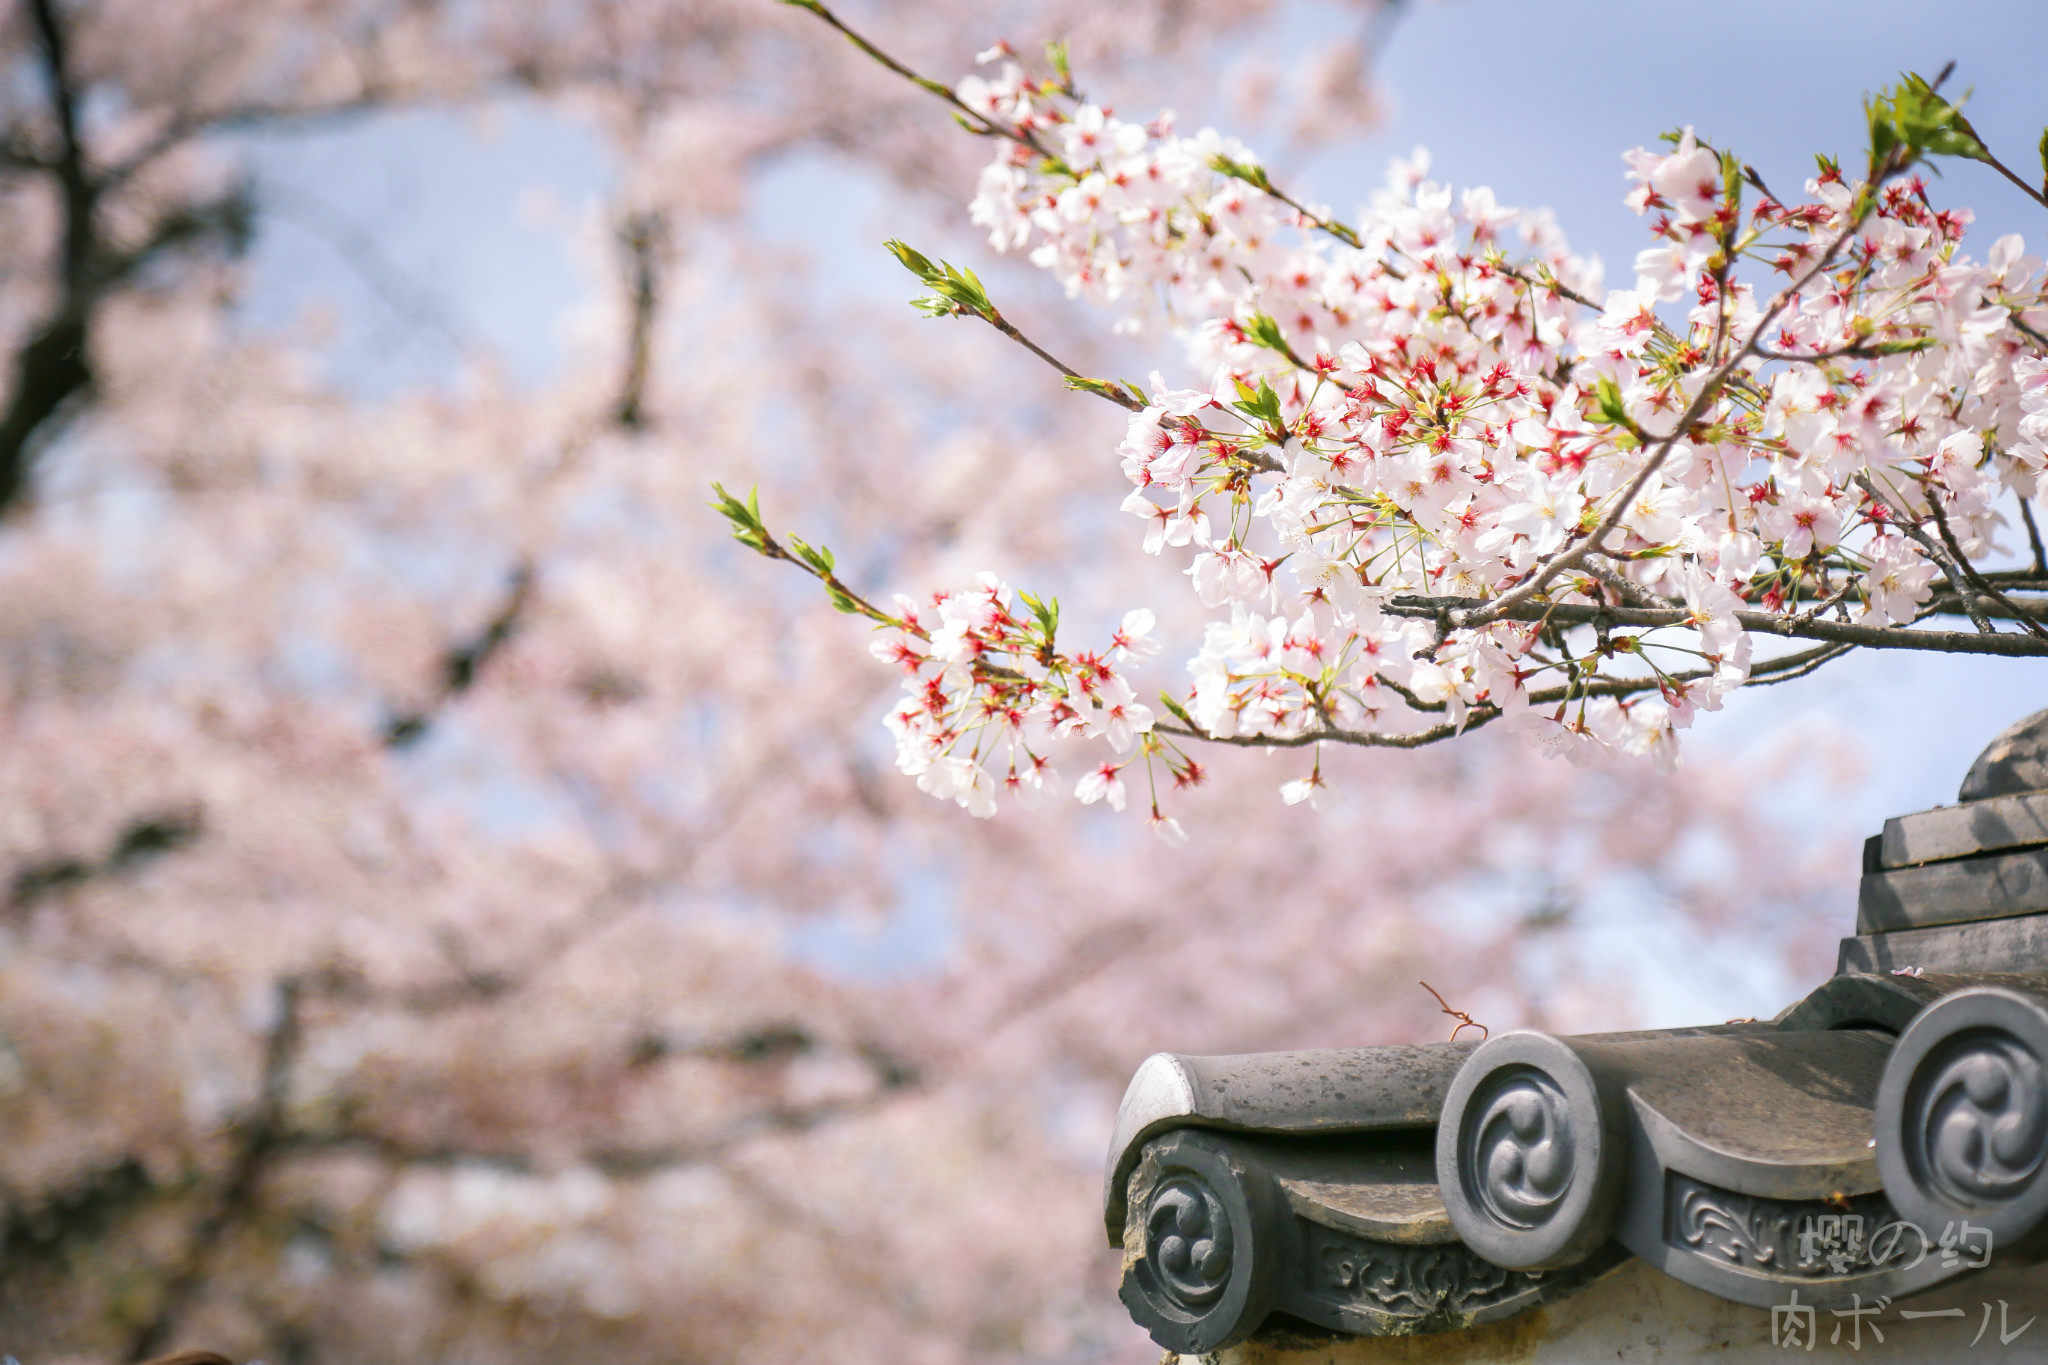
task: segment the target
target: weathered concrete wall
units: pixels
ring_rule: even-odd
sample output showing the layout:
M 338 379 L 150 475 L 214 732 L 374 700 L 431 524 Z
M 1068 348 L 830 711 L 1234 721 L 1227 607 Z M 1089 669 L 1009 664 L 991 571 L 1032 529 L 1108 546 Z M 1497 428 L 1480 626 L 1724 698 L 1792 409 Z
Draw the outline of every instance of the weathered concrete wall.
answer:
M 1633 1258 L 1576 1296 L 1493 1326 L 1418 1338 L 1255 1340 L 1210 1356 L 1177 1358 L 1184 1365 L 1520 1365 L 1683 1365 L 1690 1362 L 1742 1365 L 1808 1360 L 1876 1362 L 1880 1365 L 1943 1365 L 1960 1360 L 2018 1364 L 2048 1361 L 2048 1266 L 1996 1267 L 1855 1319 L 1821 1308 L 1814 1313 L 1817 1341 L 1810 1353 L 1803 1337 L 1789 1344 L 1782 1317 L 1779 1344 L 1772 1344 L 1772 1311 L 1729 1303 L 1665 1275 Z M 1902 1318 L 1902 1310 L 1923 1313 L 1957 1309 L 1961 1316 Z

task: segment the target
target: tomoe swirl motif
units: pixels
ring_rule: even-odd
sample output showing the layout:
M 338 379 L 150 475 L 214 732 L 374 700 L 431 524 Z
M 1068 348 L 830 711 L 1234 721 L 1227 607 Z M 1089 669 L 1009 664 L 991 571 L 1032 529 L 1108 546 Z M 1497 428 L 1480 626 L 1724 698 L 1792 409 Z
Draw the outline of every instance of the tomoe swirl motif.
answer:
M 1150 1198 L 1146 1218 L 1146 1254 L 1168 1295 L 1186 1307 L 1199 1308 L 1216 1299 L 1229 1279 L 1233 1250 L 1229 1217 L 1218 1195 L 1202 1180 L 1184 1171 L 1160 1183 Z
M 1908 1139 L 1920 1147 L 1918 1164 L 1934 1190 L 1961 1207 L 2003 1204 L 2023 1194 L 2048 1158 L 2048 1092 L 2041 1059 L 2023 1042 L 2002 1030 L 1978 1029 L 1959 1034 L 1940 1048 L 1920 1069 L 1926 1084 L 1916 1087 L 1919 1102 L 1912 1110 Z
M 1507 1227 L 1528 1230 L 1543 1226 L 1555 1216 L 1572 1183 L 1575 1161 L 1567 1098 L 1554 1080 L 1531 1068 L 1513 1068 L 1495 1078 L 1466 1128 L 1465 1170 L 1468 1193 L 1493 1218 Z

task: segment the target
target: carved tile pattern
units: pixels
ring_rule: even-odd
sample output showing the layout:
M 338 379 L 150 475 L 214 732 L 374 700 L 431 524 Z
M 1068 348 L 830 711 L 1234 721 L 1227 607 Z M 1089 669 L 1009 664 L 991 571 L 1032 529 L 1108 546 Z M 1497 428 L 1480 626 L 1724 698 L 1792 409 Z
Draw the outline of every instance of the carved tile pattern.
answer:
M 1963 1206 L 2002 1203 L 2016 1198 L 2034 1181 L 2048 1157 L 2048 1087 L 2041 1062 L 2024 1042 L 2000 1030 L 1971 1030 L 1946 1043 L 1920 1070 L 1932 1080 L 1915 1079 L 1919 1105 L 1909 1118 L 1906 1142 L 1920 1146 L 1913 1162 L 1948 1202 Z
M 1146 1256 L 1157 1269 L 1168 1295 L 1187 1309 L 1200 1309 L 1219 1297 L 1229 1277 L 1233 1262 L 1230 1220 L 1219 1196 L 1207 1182 L 1191 1171 L 1178 1171 L 1154 1190 L 1146 1210 Z
M 1470 1109 L 1478 1118 L 1469 1124 L 1463 1175 L 1468 1194 L 1504 1226 L 1527 1230 L 1545 1225 L 1554 1217 L 1571 1186 L 1575 1160 L 1568 1101 L 1556 1081 L 1531 1067 L 1504 1070 Z
M 1531 1291 L 1546 1278 L 1542 1272 L 1511 1271 L 1489 1263 L 1462 1245 L 1412 1246 L 1364 1240 L 1317 1227 L 1310 1237 L 1309 1273 L 1317 1297 L 1383 1314 L 1419 1319 L 1442 1315 L 1463 1316 Z
M 1743 1195 L 1672 1172 L 1667 1173 L 1665 1212 L 1666 1242 L 1724 1265 L 1786 1278 L 1818 1278 L 1868 1272 L 1924 1248 L 1894 1234 L 1884 1237 L 1878 1235 L 1896 1224 L 1897 1216 L 1881 1193 L 1860 1196 L 1838 1206 L 1819 1201 L 1788 1201 Z

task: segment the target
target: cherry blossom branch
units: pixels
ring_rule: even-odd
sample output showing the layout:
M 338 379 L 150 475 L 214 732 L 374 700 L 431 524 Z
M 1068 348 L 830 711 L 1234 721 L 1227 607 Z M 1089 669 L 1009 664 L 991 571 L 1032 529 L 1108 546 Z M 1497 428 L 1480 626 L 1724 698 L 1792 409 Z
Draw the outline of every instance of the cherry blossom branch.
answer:
M 997 123 L 965 104 L 951 87 L 917 73 L 850 28 L 820 0 L 778 0 L 784 4 L 808 10 L 845 36 L 860 50 L 888 70 L 951 105 L 958 116 L 973 121 L 971 130 L 985 136 L 1001 136 L 1023 146 L 1047 161 L 1059 164 L 1061 159 L 1042 144 L 1028 129 Z M 1342 222 L 1317 213 L 1274 185 L 1261 165 L 1234 161 L 1225 156 L 1213 157 L 1210 167 L 1219 173 L 1252 185 L 1293 211 L 1300 219 L 1354 249 L 1363 245 L 1357 232 Z
M 1476 628 L 1503 617 L 1506 612 L 1536 597 L 1560 573 L 1576 567 L 1600 549 L 1606 536 L 1618 526 L 1636 496 L 1645 487 L 1678 441 L 1705 411 L 1721 387 L 1754 352 L 1767 328 L 1800 292 L 1830 264 L 1874 208 L 1874 197 L 1865 196 L 1861 209 L 1833 239 L 1817 261 L 1805 273 L 1782 289 L 1755 323 L 1745 344 L 1710 374 L 1668 434 L 1658 439 L 1656 446 L 1594 531 L 1577 545 L 1552 558 L 1531 579 L 1481 609 L 1452 622 L 1462 628 Z
M 2041 207 L 2048 208 L 2048 197 L 2044 197 L 2041 189 L 2032 185 L 1987 151 L 1984 160 Z
M 1610 749 L 1653 740 L 1744 682 L 1787 681 L 1859 647 L 2042 657 L 2048 632 L 2001 589 L 2033 586 L 1974 569 L 1956 539 L 1985 533 L 1982 514 L 1951 530 L 1937 501 L 1932 528 L 1856 482 L 1853 461 L 1824 488 L 1774 484 L 1755 467 L 1807 460 L 1805 414 L 1822 419 L 1834 462 L 1858 455 L 1882 424 L 1943 470 L 1944 487 L 1976 489 L 2021 453 L 1984 448 L 1983 434 L 2038 410 L 2038 371 L 2004 347 L 1964 395 L 1948 380 L 1879 418 L 1888 389 L 1836 362 L 1869 361 L 1888 380 L 1983 322 L 1949 315 L 1974 293 L 1935 290 L 1932 267 L 1961 236 L 1964 220 L 1935 211 L 1906 170 L 1933 157 L 1966 154 L 1954 111 L 1915 75 L 1870 101 L 1869 172 L 1853 182 L 1824 158 L 1814 203 L 1754 214 L 1798 234 L 1782 249 L 1760 246 L 1768 227 L 1740 228 L 1741 184 L 1755 173 L 1685 132 L 1668 156 L 1631 153 L 1632 206 L 1668 209 L 1646 269 L 1662 299 L 1695 284 L 1700 306 L 1677 332 L 1642 297 L 1566 334 L 1554 327 L 1556 305 L 1597 306 L 1557 280 L 1563 240 L 1537 232 L 1543 255 L 1511 266 L 1490 243 L 1507 213 L 1474 188 L 1446 218 L 1447 186 L 1388 199 L 1355 231 L 1279 191 L 1250 151 L 1129 121 L 1009 67 L 985 100 L 1067 149 L 1072 165 L 999 154 L 971 209 L 999 251 L 1026 248 L 1072 289 L 1114 277 L 1122 295 L 1159 298 L 1198 361 L 1235 377 L 1239 400 L 1169 391 L 1153 408 L 1138 388 L 1085 380 L 1026 340 L 1073 385 L 1120 395 L 1140 415 L 1120 448 L 1138 490 L 1123 509 L 1148 520 L 1147 551 L 1199 539 L 1190 574 L 1204 605 L 1273 603 L 1205 636 L 1188 705 L 1163 698 L 1172 723 L 1153 732 L 1170 752 L 1181 735 L 1266 748 L 1331 742 L 1417 748 L 1488 723 L 1517 706 L 1603 700 L 1599 710 L 1534 717 Z M 890 717 L 903 767 L 931 794 L 961 799 L 955 773 L 932 770 L 933 754 L 980 777 L 990 718 L 1037 716 L 1032 668 L 984 692 L 983 656 L 1024 658 L 1004 587 L 991 575 L 973 602 L 937 593 L 947 637 L 879 643 L 904 666 L 910 698 Z M 933 293 L 917 305 L 935 316 L 999 316 L 971 272 L 891 246 Z M 1287 226 L 1387 248 L 1368 269 L 1311 236 L 1280 274 L 1256 254 Z M 1774 249 L 1786 283 L 1758 310 L 1728 263 Z M 2032 276 L 1969 269 L 2016 318 L 2039 292 Z M 1262 448 L 1302 439 L 1278 486 L 1258 491 L 1224 461 L 1277 466 Z M 1466 334 L 1416 351 L 1404 323 L 1424 317 L 1463 320 Z M 1726 449 L 1683 481 L 1663 475 L 1687 440 Z M 1116 777 L 1129 758 L 1090 774 L 1075 796 L 1124 802 Z M 1734 644 L 1769 636 L 1813 645 L 1755 665 Z M 1499 657 L 1467 634 L 1510 621 L 1532 626 Z M 1378 708 L 1397 696 L 1418 719 L 1415 733 L 1380 733 Z M 1302 591 L 1300 614 L 1281 608 L 1275 570 L 1291 561 Z M 1224 435 L 1193 416 L 1211 403 L 1243 418 L 1247 433 Z M 1349 578 L 1374 592 L 1392 623 L 1367 620 L 1351 599 Z M 1952 609 L 1970 616 L 1977 633 L 1920 628 Z M 1719 545 L 1683 533 L 1710 515 L 1727 523 Z M 1292 372 L 1267 382 L 1254 347 L 1274 352 Z M 1415 672 L 1382 676 L 1388 650 L 1413 654 Z M 1667 652 L 1709 663 L 1704 671 L 1667 672 Z M 1403 618 L 1434 624 L 1435 645 L 1422 649 Z M 1248 537 L 1267 518 L 1279 544 L 1254 550 Z M 1216 198 L 1214 174 L 1258 191 Z M 1320 769 L 1282 794 L 1301 800 L 1320 782 Z M 1951 591 L 1931 603 L 1926 581 L 1940 569 Z M 1334 380 L 1338 352 L 1367 382 Z M 1049 733 L 1103 732 L 1058 716 Z M 1228 527 L 1207 530 L 1216 501 L 1229 502 Z M 1992 607 L 2022 624 L 2002 634 L 1989 620 Z M 1590 653 L 1566 632 L 1591 628 Z M 1563 684 L 1524 691 L 1547 673 Z M 1657 691 L 1664 706 L 1627 701 Z M 2014 440 L 2038 445 L 2030 422 Z
M 1645 677 L 1594 677 L 1578 679 L 1571 684 L 1530 692 L 1530 705 L 1540 706 L 1580 697 L 1602 697 L 1623 698 L 1709 680 L 1716 674 L 1714 669 L 1705 668 L 1674 674 Z M 1807 675 L 1824 664 L 1858 647 L 1853 644 L 1829 643 L 1779 656 L 1754 666 L 1744 686 L 1763 686 Z

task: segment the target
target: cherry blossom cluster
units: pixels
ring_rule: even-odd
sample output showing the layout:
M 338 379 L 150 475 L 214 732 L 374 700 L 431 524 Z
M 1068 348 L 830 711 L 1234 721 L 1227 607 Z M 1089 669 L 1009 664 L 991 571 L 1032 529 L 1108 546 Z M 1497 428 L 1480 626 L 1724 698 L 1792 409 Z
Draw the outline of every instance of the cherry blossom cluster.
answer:
M 971 590 L 933 593 L 924 604 L 903 596 L 870 647 L 877 658 L 901 667 L 906 698 L 886 718 L 898 748 L 898 765 L 923 791 L 952 800 L 980 818 L 994 815 L 999 787 L 1030 807 L 1060 785 L 1046 752 L 1050 741 L 1069 736 L 1104 739 L 1117 756 L 1081 777 L 1073 793 L 1084 805 L 1104 801 L 1120 812 L 1129 798 L 1121 774 L 1136 750 L 1159 762 L 1178 785 L 1198 783 L 1204 770 L 1174 746 L 1153 739 L 1155 712 L 1141 701 L 1117 664 L 1156 654 L 1153 613 L 1143 608 L 1127 612 L 1104 650 L 1067 653 L 1058 650 L 1059 604 L 1016 593 L 993 574 L 983 573 Z M 1183 841 L 1180 825 L 1159 813 L 1156 783 L 1150 800 L 1154 826 L 1171 844 Z
M 1077 294 L 1118 309 L 1120 331 L 1170 328 L 1198 381 L 1186 387 L 1078 383 L 1137 401 L 1120 452 L 1147 553 L 1184 555 L 1191 589 L 1211 611 L 1180 717 L 1190 737 L 1243 742 L 1422 742 L 1495 718 L 1574 759 L 1605 751 L 1672 756 L 1676 732 L 1753 676 L 1792 676 L 1886 628 L 1995 592 L 1970 565 L 2012 529 L 2000 499 L 2031 496 L 2048 455 L 2048 316 L 2040 264 L 2008 235 L 1977 262 L 1962 249 L 1970 211 L 1936 208 L 1907 151 L 1886 149 L 1859 178 L 1824 159 L 1799 202 L 1778 198 L 1740 160 L 1685 131 L 1626 154 L 1631 205 L 1651 229 L 1630 287 L 1604 291 L 1598 264 L 1572 255 L 1550 214 L 1502 207 L 1485 187 L 1457 191 L 1429 179 L 1426 152 L 1395 163 L 1386 186 L 1350 225 L 1280 192 L 1247 148 L 1210 130 L 1179 136 L 1171 114 L 1134 124 L 1013 62 L 956 87 L 961 104 L 1005 135 L 970 208 L 997 251 L 1023 251 Z M 1917 84 L 1912 111 L 1967 128 L 1952 108 Z M 1821 640 L 1813 649 L 1758 655 L 1759 632 Z M 1313 794 L 1320 770 L 1285 794 Z

